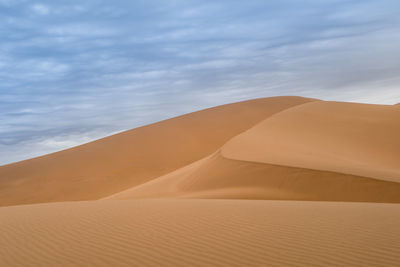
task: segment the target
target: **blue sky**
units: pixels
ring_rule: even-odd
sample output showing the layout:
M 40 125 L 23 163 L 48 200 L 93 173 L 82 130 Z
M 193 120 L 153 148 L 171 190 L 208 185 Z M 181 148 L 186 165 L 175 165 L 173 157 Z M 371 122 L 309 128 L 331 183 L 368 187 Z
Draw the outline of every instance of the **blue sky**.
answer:
M 400 102 L 400 0 L 326 0 L 226 1 L 195 0 L 91 1 L 44 1 L 0 0 L 0 165 L 55 151 L 76 145 L 117 132 L 207 107 L 252 98 L 279 95 L 298 95 L 333 100 L 391 104 Z

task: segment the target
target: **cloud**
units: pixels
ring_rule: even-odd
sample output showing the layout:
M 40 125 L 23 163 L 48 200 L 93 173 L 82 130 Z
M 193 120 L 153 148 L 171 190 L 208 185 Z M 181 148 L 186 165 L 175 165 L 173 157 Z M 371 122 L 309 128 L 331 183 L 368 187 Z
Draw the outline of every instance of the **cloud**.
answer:
M 277 95 L 300 95 L 326 99 L 390 104 L 400 102 L 400 69 L 399 2 L 394 0 L 371 1 L 351 0 L 304 1 L 294 0 L 272 1 L 196 1 L 192 0 L 160 1 L 93 1 L 56 1 L 44 0 L 33 4 L 24 0 L 12 1 L 0 0 L 0 30 L 3 36 L 0 42 L 0 164 L 6 163 L 62 149 L 113 133 L 184 113 L 220 104 L 252 98 Z
M 34 4 L 32 7 L 32 9 L 36 14 L 41 15 L 46 15 L 50 13 L 50 8 L 48 6 L 41 4 Z

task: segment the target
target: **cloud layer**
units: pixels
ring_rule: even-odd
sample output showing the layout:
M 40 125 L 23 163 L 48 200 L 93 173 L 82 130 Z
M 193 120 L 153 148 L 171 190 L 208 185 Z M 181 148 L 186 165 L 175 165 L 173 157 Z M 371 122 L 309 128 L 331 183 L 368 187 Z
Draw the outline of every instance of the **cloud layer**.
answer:
M 75 1 L 50 1 L 0 0 L 0 161 L 0 165 L 77 145 L 109 134 L 206 107 L 251 98 L 278 95 L 299 95 L 334 100 L 392 104 L 400 101 L 400 2 L 396 0 L 341 0 L 219 1 L 204 0 L 138 1 Z

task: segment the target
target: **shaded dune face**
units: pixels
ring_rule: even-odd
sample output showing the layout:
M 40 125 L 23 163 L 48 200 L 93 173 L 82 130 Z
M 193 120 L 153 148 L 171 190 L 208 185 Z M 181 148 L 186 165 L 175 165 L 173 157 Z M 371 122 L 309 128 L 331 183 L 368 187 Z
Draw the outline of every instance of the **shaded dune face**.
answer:
M 45 202 L 79 200 L 91 200 L 101 198 L 141 184 L 173 171 L 202 158 L 214 152 L 230 139 L 268 117 L 288 108 L 316 100 L 298 97 L 274 97 L 253 100 L 220 106 L 192 113 L 128 131 L 77 147 L 45 156 L 0 167 L 0 206 Z

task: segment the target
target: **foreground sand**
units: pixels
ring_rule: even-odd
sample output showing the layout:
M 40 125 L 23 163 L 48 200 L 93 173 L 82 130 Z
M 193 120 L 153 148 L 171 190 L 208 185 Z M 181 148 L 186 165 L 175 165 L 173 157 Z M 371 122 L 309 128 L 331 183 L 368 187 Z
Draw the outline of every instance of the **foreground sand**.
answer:
M 400 204 L 400 184 L 400 109 L 396 106 L 330 102 L 298 97 L 275 97 L 235 103 L 192 113 L 122 133 L 77 147 L 37 158 L 0 167 L 0 266 L 276 266 L 398 266 L 400 261 Z
M 352 203 L 330 202 L 264 201 L 256 200 L 136 200 L 132 201 L 100 201 L 59 203 L 0 208 L 0 266 L 9 266 L 170 266 L 274 266 L 278 265 L 293 266 L 327 265 L 342 266 L 396 266 L 400 261 L 400 206 L 393 204 Z

